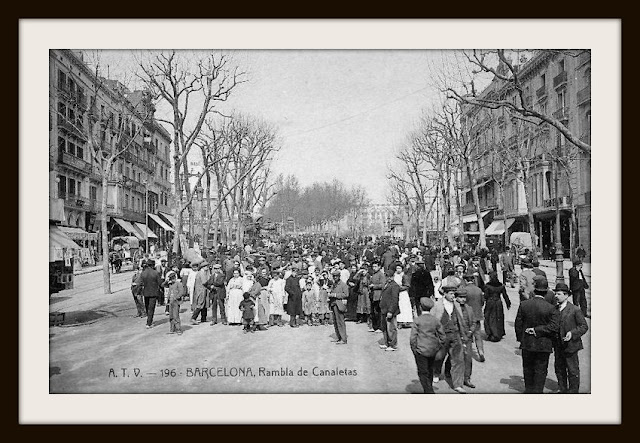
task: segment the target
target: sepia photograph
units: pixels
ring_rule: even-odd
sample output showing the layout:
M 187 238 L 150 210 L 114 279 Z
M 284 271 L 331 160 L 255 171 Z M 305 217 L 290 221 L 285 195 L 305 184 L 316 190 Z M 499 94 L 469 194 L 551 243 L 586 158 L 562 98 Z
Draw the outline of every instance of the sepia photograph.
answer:
M 592 226 L 591 196 L 599 181 L 591 162 L 591 43 L 524 48 L 505 39 L 496 50 L 468 39 L 468 49 L 430 48 L 212 47 L 176 45 L 175 49 L 75 45 L 48 48 L 48 177 L 41 176 L 39 193 L 48 192 L 49 295 L 48 354 L 48 395 L 55 399 L 67 394 L 383 394 L 418 394 L 453 395 L 458 403 L 475 395 L 500 402 L 529 393 L 579 401 L 592 395 L 592 334 L 604 334 L 591 326 L 599 312 L 592 307 L 592 262 L 597 225 Z

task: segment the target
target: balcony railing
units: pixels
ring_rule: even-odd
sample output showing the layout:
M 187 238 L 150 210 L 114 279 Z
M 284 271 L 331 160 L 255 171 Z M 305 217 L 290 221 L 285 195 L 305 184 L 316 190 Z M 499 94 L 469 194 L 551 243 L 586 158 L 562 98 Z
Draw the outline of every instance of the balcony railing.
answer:
M 123 207 L 122 212 L 122 214 L 124 218 L 128 220 L 132 220 L 140 223 L 144 223 L 146 214 L 144 212 L 140 212 L 129 209 L 124 209 Z
M 564 208 L 569 207 L 571 204 L 571 197 L 569 196 L 564 196 L 562 197 L 546 199 L 544 200 L 543 205 L 546 208 L 555 208 L 556 206 L 556 200 L 558 203 L 559 207 Z
M 536 96 L 538 100 L 542 100 L 547 97 L 546 85 L 545 85 L 540 88 L 536 90 Z
M 91 165 L 84 160 L 61 150 L 59 158 L 60 163 L 73 167 L 83 172 L 87 173 L 91 173 Z
M 569 116 L 569 111 L 568 107 L 561 107 L 554 112 L 553 113 L 553 117 L 559 120 L 568 120 Z
M 84 140 L 87 140 L 86 136 L 84 132 L 84 128 L 82 124 L 78 125 L 74 124 L 61 114 L 57 114 L 57 124 L 59 128 L 62 128 Z
M 591 89 L 590 85 L 589 85 L 577 92 L 577 102 L 578 106 L 585 104 L 590 101 L 590 95 Z
M 563 71 L 553 78 L 553 82 L 554 88 L 558 88 L 564 85 L 566 85 L 567 81 L 567 71 Z
M 468 203 L 462 206 L 462 212 L 465 216 L 466 215 L 473 213 L 475 210 L 475 205 L 472 203 Z
M 86 209 L 89 204 L 89 200 L 81 196 L 76 194 L 64 193 L 58 193 L 58 198 L 64 199 L 64 205 L 76 209 Z

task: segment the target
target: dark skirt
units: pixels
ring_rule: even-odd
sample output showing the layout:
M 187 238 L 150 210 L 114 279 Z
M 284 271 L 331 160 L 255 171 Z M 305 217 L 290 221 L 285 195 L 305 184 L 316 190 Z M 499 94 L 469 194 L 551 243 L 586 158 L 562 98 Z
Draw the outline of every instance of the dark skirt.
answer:
M 289 294 L 288 297 L 286 312 L 290 315 L 297 315 L 302 316 L 303 314 L 302 303 L 302 299 L 301 294 Z
M 488 337 L 493 337 L 500 339 L 505 335 L 504 316 L 504 311 L 501 298 L 499 296 L 487 299 L 484 309 L 484 328 Z

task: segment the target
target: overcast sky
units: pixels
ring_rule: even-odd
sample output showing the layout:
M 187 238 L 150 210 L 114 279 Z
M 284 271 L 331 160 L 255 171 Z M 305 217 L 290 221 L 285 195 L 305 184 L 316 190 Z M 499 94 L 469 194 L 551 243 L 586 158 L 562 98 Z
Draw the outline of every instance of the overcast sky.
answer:
M 233 58 L 240 68 L 248 72 L 248 82 L 241 85 L 221 107 L 225 112 L 233 109 L 262 118 L 278 128 L 282 148 L 273 165 L 275 173 L 295 174 L 303 186 L 318 181 L 330 181 L 337 177 L 348 186 L 359 184 L 364 186 L 373 202 L 384 203 L 388 194 L 386 175 L 387 167 L 424 109 L 431 109 L 440 99 L 428 76 L 433 62 L 442 56 L 441 51 L 397 50 L 254 50 L 233 52 Z M 116 78 L 135 69 L 135 62 L 129 51 L 103 51 L 101 55 L 102 66 L 109 65 L 109 77 Z M 160 106 L 158 114 L 166 111 Z

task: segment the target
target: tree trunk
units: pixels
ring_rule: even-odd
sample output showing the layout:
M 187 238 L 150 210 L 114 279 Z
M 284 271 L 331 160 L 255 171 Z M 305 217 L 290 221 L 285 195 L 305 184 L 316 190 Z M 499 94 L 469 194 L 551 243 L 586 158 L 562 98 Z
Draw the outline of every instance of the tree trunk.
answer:
M 455 177 L 455 184 L 456 202 L 456 206 L 458 218 L 458 224 L 459 230 L 458 241 L 461 249 L 465 241 L 464 240 L 463 224 L 462 215 L 461 201 L 458 183 L 458 175 L 456 172 Z
M 178 259 L 181 253 L 180 242 L 180 236 L 182 232 L 182 214 L 183 200 L 182 185 L 180 177 L 180 160 L 174 160 L 174 177 L 175 177 L 173 186 L 174 190 L 174 218 L 176 223 L 173 242 L 173 254 L 175 255 L 174 260 Z M 176 154 L 176 159 L 179 157 Z
M 102 191 L 101 214 L 102 255 L 103 263 L 103 294 L 111 294 L 110 275 L 109 252 L 109 247 L 107 225 L 107 216 L 108 182 L 109 176 L 107 175 L 112 163 L 108 162 L 102 175 Z
M 465 158 L 465 163 L 467 175 L 470 185 L 472 193 L 474 204 L 475 211 L 477 218 L 478 222 L 479 234 L 479 246 L 482 250 L 486 248 L 486 241 L 485 230 L 480 208 L 478 192 L 478 189 L 472 177 L 469 161 Z

